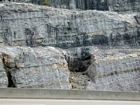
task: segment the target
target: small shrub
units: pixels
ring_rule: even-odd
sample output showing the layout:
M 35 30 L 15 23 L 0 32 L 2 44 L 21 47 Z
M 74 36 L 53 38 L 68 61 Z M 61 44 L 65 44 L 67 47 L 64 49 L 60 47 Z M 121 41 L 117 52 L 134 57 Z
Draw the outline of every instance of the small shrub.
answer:
M 69 30 L 73 29 L 69 26 L 69 27 L 66 28 Z
M 49 1 L 48 0 L 44 0 L 42 3 L 42 5 L 44 5 L 48 6 L 49 5 Z

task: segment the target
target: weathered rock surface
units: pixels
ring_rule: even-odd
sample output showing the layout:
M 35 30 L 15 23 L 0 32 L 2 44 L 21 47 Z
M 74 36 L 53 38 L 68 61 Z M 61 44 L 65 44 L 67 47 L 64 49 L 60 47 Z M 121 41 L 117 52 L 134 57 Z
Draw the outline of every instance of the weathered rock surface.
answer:
M 109 49 L 101 48 L 103 49 L 99 49 L 94 55 L 95 62 L 91 60 L 91 64 L 87 70 L 88 71 L 82 72 L 72 72 L 71 75 L 70 81 L 73 89 L 89 90 L 108 91 L 140 91 L 140 72 L 139 68 L 140 64 L 139 62 L 140 56 L 139 57 L 140 51 L 139 49 L 128 49 L 130 48 L 124 49 Z
M 112 11 L 124 12 L 129 11 L 138 11 L 139 13 L 140 8 L 139 4 L 140 6 L 140 1 L 138 0 L 108 0 L 109 5 L 109 9 Z
M 1 54 L 0 52 L 0 88 L 6 88 L 8 85 L 8 80 L 6 70 L 4 69 L 5 67 L 3 64 L 2 52 Z
M 68 63 L 69 70 L 75 72 L 82 72 L 86 70 L 90 65 L 91 60 L 94 61 L 94 55 L 98 50 L 98 48 L 94 46 L 86 46 L 82 47 L 78 47 L 66 49 L 62 50 L 62 49 L 60 50 L 65 57 L 65 58 Z
M 69 80 L 70 72 L 69 72 L 66 60 L 65 60 L 63 55 L 56 49 L 52 47 L 48 47 L 44 48 L 40 47 L 38 48 L 12 47 L 8 47 L 4 48 L 0 48 L 0 52 L 2 53 L 3 61 L 7 71 L 10 72 L 12 81 L 14 86 L 18 88 L 38 88 L 57 89 L 71 89 L 71 84 L 70 86 Z
M 135 46 L 139 46 L 140 32 L 139 17 L 139 13 L 123 14 L 119 14 L 115 12 L 111 12 L 107 11 L 106 12 L 93 10 L 95 11 L 74 11 L 63 9 L 58 9 L 50 7 L 46 7 L 29 4 L 17 3 L 4 3 L 6 4 L 1 4 L 0 9 L 0 14 L 1 18 L 0 23 L 0 45 L 21 46 L 29 46 L 33 47 L 40 46 L 53 46 L 71 50 L 71 48 L 78 47 L 82 48 L 81 52 L 87 52 L 87 50 L 84 46 L 100 45 L 109 46 L 122 46 L 128 44 L 126 45 Z M 79 59 L 76 55 L 74 63 L 81 59 L 82 58 Z M 73 52 L 76 54 L 75 52 L 79 52 L 78 48 Z M 85 55 L 83 62 L 87 57 Z
M 132 91 L 140 91 L 140 86 L 139 59 L 139 50 L 133 49 L 132 48 L 140 46 L 140 14 L 137 12 L 126 14 L 122 14 L 118 12 L 89 10 L 87 11 L 79 11 L 63 9 L 58 9 L 50 7 L 21 3 L 5 3 L 0 5 L 0 45 L 3 46 L 7 45 L 10 46 L 25 46 L 23 47 L 11 47 L 1 48 L 2 56 L 4 64 L 11 78 L 14 85 L 19 88 L 24 87 L 38 88 L 71 89 L 71 84 L 73 89 L 101 90 Z M 87 72 L 83 74 L 73 75 L 69 82 L 70 73 L 69 70 L 78 72 L 83 71 Z M 129 9 L 124 9 L 115 10 L 113 5 L 113 11 L 129 11 Z M 52 46 L 57 47 L 57 49 L 50 47 L 37 47 L 39 46 Z M 26 46 L 35 47 L 33 48 L 29 48 Z M 118 7 L 118 1 L 115 5 Z M 98 64 L 94 65 L 96 62 L 100 62 Z M 138 3 L 140 1 L 134 0 Z M 70 5 L 74 7 L 73 3 Z M 125 80 L 124 84 L 121 83 Z M 117 47 L 120 50 L 116 50 Z M 120 0 L 120 4 L 122 3 Z M 128 49 L 132 51 L 126 50 Z M 101 67 L 99 68 L 99 64 Z
M 45 7 L 28 4 L 22 4 L 13 3 L 9 4 L 1 4 L 0 9 L 0 14 L 1 18 L 0 23 L 1 23 L 0 30 L 0 43 L 6 45 L 6 44 L 11 45 L 37 46 L 46 46 L 50 45 L 63 48 L 68 48 L 75 47 L 97 45 L 110 45 L 108 44 L 115 45 L 119 45 L 124 43 L 128 43 L 132 45 L 140 43 L 139 42 L 139 32 L 140 28 L 139 21 L 139 15 L 138 13 L 126 14 L 119 14 L 114 12 L 92 11 L 72 11 L 64 9 L 57 9 L 49 7 Z M 128 42 L 131 41 L 131 43 Z
M 130 51 L 130 50 L 118 50 L 121 52 L 119 53 L 117 52 L 112 54 L 114 54 L 113 56 L 103 57 L 103 55 L 101 59 L 101 56 L 99 60 L 99 57 L 95 62 L 91 64 L 86 72 L 90 79 L 90 81 L 87 81 L 86 88 L 88 90 L 103 90 L 120 91 L 140 91 L 140 55 L 139 50 L 131 50 L 132 52 L 131 53 L 133 54 L 124 54 L 127 53 L 125 52 L 130 53 Z M 115 54 L 118 54 L 116 57 L 115 56 Z M 110 53 L 111 55 L 111 50 L 109 53 Z

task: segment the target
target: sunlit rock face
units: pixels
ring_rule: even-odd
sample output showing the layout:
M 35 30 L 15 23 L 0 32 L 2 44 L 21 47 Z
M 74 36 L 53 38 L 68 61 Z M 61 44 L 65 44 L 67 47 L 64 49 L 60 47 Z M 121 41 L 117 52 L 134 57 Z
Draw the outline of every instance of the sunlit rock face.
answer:
M 73 89 L 87 90 L 104 91 L 136 91 L 136 92 L 140 91 L 140 50 L 138 49 L 133 49 L 127 48 L 123 49 L 119 48 L 108 49 L 101 47 L 103 48 L 99 49 L 98 50 L 94 55 L 94 60 L 91 60 L 90 62 L 91 64 L 85 72 L 81 72 L 75 73 L 76 72 L 71 73 L 71 77 L 70 79 L 72 86 Z
M 74 11 L 63 9 L 57 9 L 50 7 L 44 7 L 30 4 L 10 3 L 8 4 L 2 4 L 0 8 L 1 10 L 1 17 L 0 26 L 1 24 L 0 31 L 1 29 L 0 36 L 0 41 L 1 45 L 20 46 L 28 46 L 32 47 L 41 46 L 51 46 L 58 47 L 66 49 L 74 48 L 75 47 L 79 47 L 82 49 L 81 52 L 87 52 L 87 50 L 84 46 L 100 45 L 109 46 L 121 46 L 125 44 L 139 46 L 139 15 L 136 13 L 130 14 L 126 14 L 124 15 L 113 12 L 93 11 Z M 81 51 L 77 49 L 73 51 L 75 52 L 73 53 Z M 87 57 L 91 57 L 86 55 L 85 54 L 84 61 Z M 78 60 L 77 56 L 75 61 Z
M 77 11 L 76 6 L 73 4 L 77 2 L 73 0 L 70 2 L 71 10 L 54 8 L 45 6 L 39 6 L 31 4 L 21 3 L 6 3 L 0 4 L 0 46 L 2 47 L 0 50 L 3 54 L 2 57 L 2 61 L 5 68 L 1 70 L 6 70 L 9 75 L 10 80 L 9 84 L 13 84 L 13 86 L 20 88 L 24 87 L 33 88 L 63 89 L 76 89 L 99 90 L 103 90 L 132 91 L 139 91 L 139 68 L 136 62 L 139 62 L 139 56 L 138 51 L 135 47 L 139 48 L 140 42 L 140 14 L 137 12 L 129 12 L 121 14 L 118 10 L 112 9 L 112 11 L 96 11 L 98 10 Z M 80 76 L 71 78 L 70 75 L 69 70 L 75 72 L 81 72 L 85 71 L 83 76 Z M 132 69 L 128 68 L 125 64 L 135 65 Z M 116 56 L 117 52 L 116 49 L 120 49 L 122 53 L 118 52 L 119 56 Z M 125 83 L 129 82 L 130 83 L 121 85 L 123 79 Z M 14 46 L 23 46 L 21 47 L 12 47 Z M 93 65 L 97 62 L 100 62 L 96 65 Z M 98 68 L 98 65 L 101 65 L 101 68 Z M 111 12 L 115 10 L 119 12 Z M 71 80 L 69 84 L 69 76 Z M 132 81 L 128 79 L 132 77 Z M 109 60 L 114 58 L 114 61 Z M 119 63 L 125 63 L 123 65 Z M 123 77 L 124 74 L 127 77 Z M 81 83 L 76 81 L 82 81 Z M 132 84 L 135 87 L 131 87 Z M 6 46 L 12 46 L 10 47 L 5 47 Z M 108 71 L 107 74 L 104 72 Z M 103 63 L 99 61 L 104 61 Z M 115 64 L 111 62 L 116 62 Z M 110 7 L 109 9 L 114 8 Z M 117 66 L 116 68 L 113 66 Z M 47 47 L 52 46 L 54 47 Z
M 93 63 L 90 65 L 86 72 L 90 79 L 90 81 L 87 81 L 86 88 L 88 90 L 99 90 L 118 91 L 140 91 L 140 57 L 139 53 L 128 54 L 122 53 L 121 56 L 119 55 L 115 57 L 115 56 L 106 57 L 98 59 Z M 127 50 L 123 50 L 121 51 L 126 51 L 130 52 Z M 138 50 L 135 52 L 139 52 L 139 50 Z M 110 51 L 111 53 L 111 50 Z
M 96 45 L 109 46 L 107 47 L 116 46 L 121 46 L 126 45 L 135 46 L 139 46 L 140 29 L 139 28 L 139 13 L 123 14 L 123 15 L 116 12 L 112 12 L 106 11 L 107 12 L 93 10 L 83 11 L 79 11 L 63 9 L 58 9 L 50 7 L 33 5 L 32 4 L 16 3 L 4 3 L 6 4 L 1 4 L 0 9 L 1 13 L 0 28 L 0 46 L 6 45 L 13 46 L 28 46 L 32 47 L 43 46 L 52 46 L 67 49 L 70 54 L 65 54 L 67 59 L 68 63 L 72 65 L 76 64 L 79 67 L 75 66 L 74 67 L 73 71 L 78 70 L 84 71 L 87 67 L 85 65 L 84 61 L 89 60 L 94 53 L 90 54 L 88 46 Z M 85 69 L 80 69 L 80 67 Z M 83 62 L 78 62 L 81 61 Z
M 92 11 L 79 11 L 81 12 L 62 9 L 57 9 L 49 7 L 45 7 L 29 4 L 17 4 L 13 3 L 11 4 L 1 4 L 0 8 L 1 12 L 0 29 L 0 44 L 7 45 L 15 46 L 16 45 L 25 46 L 29 46 L 33 47 L 38 46 L 47 46 L 49 45 L 57 47 L 66 48 L 85 46 L 89 46 L 93 44 L 96 45 L 115 45 L 124 44 L 121 42 L 132 44 L 138 44 L 139 40 L 139 14 L 137 13 L 125 14 L 119 14 L 114 12 Z M 132 39 L 131 43 L 128 42 Z
M 43 48 L 41 47 L 37 48 L 21 47 L 5 47 L 0 49 L 1 54 L 2 52 L 3 62 L 2 64 L 5 65 L 5 69 L 10 75 L 8 78 L 12 81 L 9 81 L 13 83 L 8 85 L 10 85 L 19 88 L 37 88 L 56 89 L 71 89 L 71 84 L 70 86 L 69 80 L 70 72 L 69 72 L 66 60 L 65 60 L 63 55 L 56 49 L 52 47 L 47 47 Z

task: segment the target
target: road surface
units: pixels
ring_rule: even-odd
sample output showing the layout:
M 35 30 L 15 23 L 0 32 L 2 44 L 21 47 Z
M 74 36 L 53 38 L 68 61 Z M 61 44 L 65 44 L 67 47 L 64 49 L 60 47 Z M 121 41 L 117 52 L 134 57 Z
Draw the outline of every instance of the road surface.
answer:
M 140 101 L 114 101 L 98 100 L 64 100 L 48 99 L 0 99 L 0 105 L 140 105 Z

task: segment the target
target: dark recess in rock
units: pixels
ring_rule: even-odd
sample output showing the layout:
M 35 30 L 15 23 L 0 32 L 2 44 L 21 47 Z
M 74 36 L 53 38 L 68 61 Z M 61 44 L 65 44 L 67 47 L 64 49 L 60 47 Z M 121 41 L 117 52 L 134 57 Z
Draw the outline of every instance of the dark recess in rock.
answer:
M 6 63 L 4 57 L 3 59 L 4 69 L 5 69 L 7 74 L 8 80 L 8 86 L 6 87 L 13 87 L 11 88 L 15 87 L 15 85 L 13 81 L 12 76 L 9 70 L 10 68 Z

